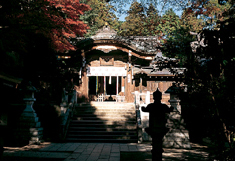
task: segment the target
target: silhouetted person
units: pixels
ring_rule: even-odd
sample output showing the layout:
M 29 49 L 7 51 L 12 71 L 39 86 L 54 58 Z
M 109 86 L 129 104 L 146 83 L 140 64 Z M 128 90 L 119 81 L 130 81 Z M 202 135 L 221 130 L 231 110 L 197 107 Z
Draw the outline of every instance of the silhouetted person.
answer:
M 149 112 L 149 128 L 145 128 L 145 130 L 152 138 L 152 160 L 154 161 L 158 161 L 162 160 L 162 151 L 163 153 L 162 145 L 163 141 L 162 141 L 164 136 L 167 132 L 168 130 L 165 125 L 166 125 L 167 121 L 166 114 L 172 112 L 174 108 L 172 107 L 169 108 L 166 104 L 162 104 L 161 101 L 162 97 L 162 93 L 157 89 L 153 94 L 154 103 L 147 105 L 147 107 L 143 107 L 141 108 L 143 112 Z

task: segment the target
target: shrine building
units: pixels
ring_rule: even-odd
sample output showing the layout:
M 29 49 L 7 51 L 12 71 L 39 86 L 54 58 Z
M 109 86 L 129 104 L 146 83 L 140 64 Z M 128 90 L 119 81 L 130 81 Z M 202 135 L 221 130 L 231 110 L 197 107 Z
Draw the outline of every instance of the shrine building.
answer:
M 145 100 L 145 94 L 150 93 L 150 102 L 152 102 L 152 93 L 158 88 L 163 94 L 162 102 L 168 104 L 169 94 L 165 94 L 165 91 L 171 86 L 173 82 L 182 78 L 184 69 L 178 67 L 178 59 L 163 57 L 160 48 L 160 40 L 155 36 L 139 36 L 123 37 L 117 36 L 117 32 L 112 29 L 107 24 L 94 35 L 90 38 L 79 38 L 78 47 L 78 52 L 80 52 L 83 60 L 79 73 L 80 77 L 80 84 L 75 86 L 79 97 L 84 97 L 89 101 L 103 101 L 101 102 L 109 101 L 126 102 L 130 103 L 135 101 L 135 95 L 137 91 L 140 94 L 141 100 Z M 173 71 L 178 73 L 173 73 Z

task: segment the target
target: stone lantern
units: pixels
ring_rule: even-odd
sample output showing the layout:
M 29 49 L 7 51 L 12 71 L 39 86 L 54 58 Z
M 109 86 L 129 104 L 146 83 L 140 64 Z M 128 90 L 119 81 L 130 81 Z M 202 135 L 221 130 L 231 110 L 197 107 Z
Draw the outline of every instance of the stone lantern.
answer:
M 165 93 L 170 93 L 170 99 L 169 101 L 171 106 L 174 107 L 173 113 L 172 111 L 170 114 L 166 125 L 169 129 L 169 131 L 165 136 L 163 140 L 163 146 L 167 147 L 180 148 L 191 148 L 191 147 L 189 139 L 189 133 L 185 126 L 186 126 L 182 117 L 181 112 L 180 98 L 179 96 L 181 92 L 181 88 L 179 87 L 174 83 Z
M 43 127 L 42 129 L 41 124 L 39 121 L 36 113 L 34 109 L 33 110 L 33 105 L 36 100 L 34 97 L 34 93 L 38 91 L 37 90 L 34 86 L 32 86 L 31 82 L 30 82 L 23 84 L 20 90 L 24 93 L 24 96 L 23 101 L 25 102 L 26 106 L 26 107 L 22 113 L 19 120 L 17 124 L 16 133 L 17 142 L 21 144 L 23 144 L 30 143 L 28 144 L 36 143 L 40 143 L 40 141 L 42 137 Z
M 24 98 L 23 99 L 24 103 L 25 101 L 26 107 L 23 112 L 22 115 L 22 116 L 29 117 L 36 117 L 36 114 L 34 108 L 33 110 L 33 105 L 36 100 L 34 97 L 34 93 L 38 91 L 37 90 L 34 86 L 32 86 L 31 82 L 27 82 L 29 83 L 27 85 L 22 87 L 21 89 L 25 94 Z M 30 119 L 33 120 L 33 119 L 34 118 Z
M 170 93 L 170 99 L 169 101 L 171 106 L 180 113 L 181 113 L 181 108 L 179 94 L 181 92 L 179 86 L 178 88 L 174 82 L 173 85 L 170 87 L 168 89 L 165 93 Z

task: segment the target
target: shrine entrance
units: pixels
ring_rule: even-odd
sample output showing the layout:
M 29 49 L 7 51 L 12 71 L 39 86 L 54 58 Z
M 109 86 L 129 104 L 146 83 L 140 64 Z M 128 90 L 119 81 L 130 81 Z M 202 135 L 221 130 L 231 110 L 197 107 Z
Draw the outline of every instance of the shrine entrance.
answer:
M 121 67 L 90 67 L 87 72 L 89 79 L 89 86 L 88 90 L 89 96 L 93 96 L 93 97 L 89 99 L 95 99 L 94 95 L 95 96 L 102 95 L 104 96 L 104 101 L 116 100 L 116 97 L 122 95 L 120 96 L 124 96 L 124 91 L 125 87 L 124 78 L 126 74 L 126 72 L 125 68 Z
M 104 94 L 105 95 L 118 95 L 121 91 L 122 81 L 122 77 L 118 76 L 117 77 L 115 76 L 90 76 L 89 79 L 89 94 L 92 95 Z

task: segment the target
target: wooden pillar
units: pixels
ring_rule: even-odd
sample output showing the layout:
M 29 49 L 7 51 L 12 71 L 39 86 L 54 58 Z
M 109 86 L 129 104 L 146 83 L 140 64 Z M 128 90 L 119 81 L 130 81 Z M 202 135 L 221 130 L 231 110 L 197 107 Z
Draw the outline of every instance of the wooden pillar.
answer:
M 87 65 L 86 62 L 85 51 L 83 50 L 81 50 L 82 62 L 81 73 L 81 83 L 82 83 L 79 88 L 80 92 L 81 92 L 80 94 L 81 96 L 85 96 L 87 102 L 88 100 L 89 102 L 89 91 L 88 93 L 89 86 L 88 88 L 89 82 L 89 76 L 88 78 L 86 69 Z M 83 72 L 84 75 L 82 75 Z
M 104 76 L 104 94 L 106 94 L 106 76 Z
M 125 91 L 126 92 L 125 94 L 127 103 L 128 102 L 134 102 L 134 95 L 131 93 L 134 92 L 132 81 L 131 72 L 131 70 L 127 72 L 127 76 L 126 83 Z
M 118 84 L 119 80 L 117 75 L 116 86 L 116 95 L 118 95 Z
M 140 89 L 140 93 L 142 93 L 142 78 L 140 78 L 140 85 L 139 83 Z
M 125 90 L 125 81 L 123 75 L 121 78 L 122 82 L 121 83 L 121 90 L 124 94 Z
M 132 53 L 131 55 L 132 51 L 130 49 L 128 55 L 129 59 L 129 63 L 131 63 L 131 59 Z
M 98 88 L 98 76 L 96 76 L 96 94 L 97 96 Z
M 82 83 L 80 87 L 79 86 L 79 91 L 81 91 L 81 96 L 85 96 L 86 99 L 88 99 L 89 95 L 88 97 L 89 93 L 88 92 L 89 86 L 88 88 L 89 82 L 89 77 L 87 77 L 86 73 L 86 71 L 82 77 Z

